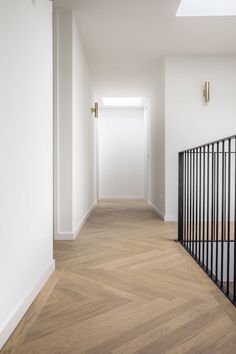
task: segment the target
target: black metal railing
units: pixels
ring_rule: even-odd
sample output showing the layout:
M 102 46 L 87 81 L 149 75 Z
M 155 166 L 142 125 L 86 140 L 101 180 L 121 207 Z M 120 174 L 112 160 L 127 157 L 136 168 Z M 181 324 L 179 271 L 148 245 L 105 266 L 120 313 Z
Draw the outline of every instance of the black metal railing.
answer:
M 236 156 L 236 136 L 232 136 L 227 138 L 196 147 L 179 153 L 179 185 L 178 208 L 178 240 L 189 253 L 230 300 L 236 306 Z

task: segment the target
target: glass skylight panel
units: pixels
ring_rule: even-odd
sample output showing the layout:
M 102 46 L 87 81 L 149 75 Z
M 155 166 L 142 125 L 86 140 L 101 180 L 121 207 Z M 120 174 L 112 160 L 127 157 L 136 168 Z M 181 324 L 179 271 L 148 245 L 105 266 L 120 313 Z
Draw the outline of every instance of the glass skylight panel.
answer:
M 140 107 L 142 103 L 142 98 L 138 97 L 104 97 L 102 98 L 103 104 L 104 106 L 115 107 Z
M 236 16 L 236 0 L 182 0 L 181 2 L 178 10 L 176 16 Z

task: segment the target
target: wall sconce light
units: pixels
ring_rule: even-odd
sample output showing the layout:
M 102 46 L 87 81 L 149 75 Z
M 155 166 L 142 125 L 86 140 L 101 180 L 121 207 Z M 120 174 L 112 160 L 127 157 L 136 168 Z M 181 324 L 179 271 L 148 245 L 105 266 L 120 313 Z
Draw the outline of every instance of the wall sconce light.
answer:
M 93 105 L 95 106 L 91 108 L 91 113 L 94 113 L 95 114 L 95 118 L 98 118 L 98 107 L 99 109 L 98 104 L 97 102 Z
M 204 86 L 203 95 L 205 99 L 205 102 L 209 102 L 210 100 L 210 82 L 208 81 L 206 81 Z

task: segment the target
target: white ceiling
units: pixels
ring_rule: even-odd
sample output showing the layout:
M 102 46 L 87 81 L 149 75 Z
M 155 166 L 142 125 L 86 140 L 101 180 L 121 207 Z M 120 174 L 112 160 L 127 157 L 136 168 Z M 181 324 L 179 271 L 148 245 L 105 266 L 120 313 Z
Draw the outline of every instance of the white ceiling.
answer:
M 147 90 L 161 56 L 171 54 L 236 54 L 236 17 L 175 17 L 181 0 L 54 0 L 54 5 L 78 10 L 81 35 L 92 72 L 95 86 L 99 94 L 107 96 L 116 95 L 143 95 Z

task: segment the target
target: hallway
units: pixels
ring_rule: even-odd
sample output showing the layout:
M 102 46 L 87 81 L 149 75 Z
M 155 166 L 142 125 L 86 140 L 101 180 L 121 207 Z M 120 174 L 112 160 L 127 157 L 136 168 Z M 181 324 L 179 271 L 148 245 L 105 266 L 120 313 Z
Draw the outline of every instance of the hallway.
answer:
M 2 351 L 2 353 L 31 354 L 86 354 L 129 354 L 190 353 L 225 354 L 234 352 L 236 343 L 236 310 L 180 245 L 172 241 L 176 238 L 176 223 L 163 223 L 142 201 L 104 201 L 99 203 L 94 212 L 82 230 L 80 235 L 74 242 L 66 241 L 55 241 L 56 271 L 35 301 Z

